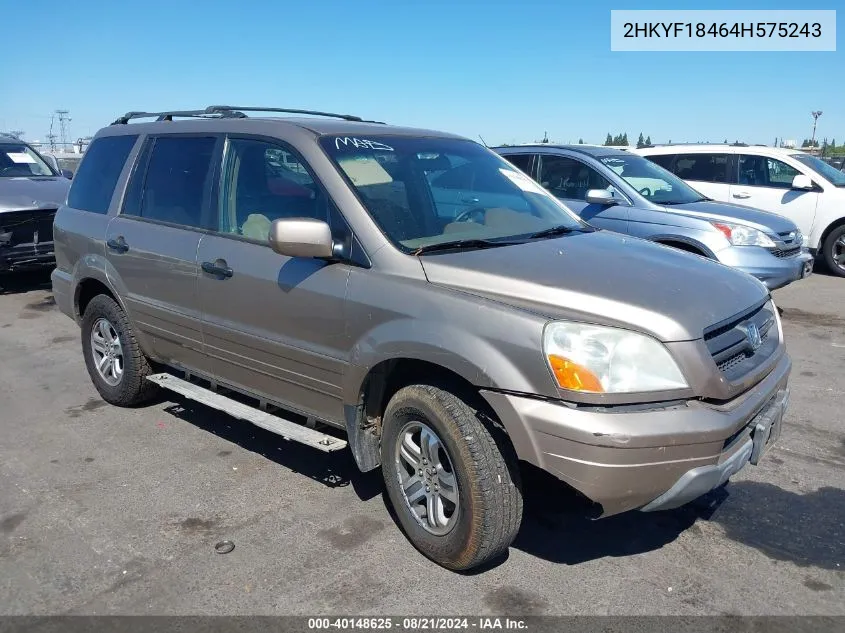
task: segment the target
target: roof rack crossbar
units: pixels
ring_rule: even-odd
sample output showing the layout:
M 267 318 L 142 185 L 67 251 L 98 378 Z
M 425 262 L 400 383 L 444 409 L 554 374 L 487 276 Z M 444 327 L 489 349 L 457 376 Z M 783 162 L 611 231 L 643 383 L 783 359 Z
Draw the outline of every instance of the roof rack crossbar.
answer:
M 279 113 L 302 114 L 334 118 L 338 118 L 349 121 L 362 122 L 362 118 L 357 116 L 346 114 L 341 114 L 301 109 L 278 108 L 272 107 L 248 107 L 220 105 L 214 105 L 206 108 L 206 112 L 210 114 L 217 114 L 221 113 L 242 111 L 255 112 L 270 112 Z
M 154 118 L 158 121 L 172 121 L 173 117 L 194 118 L 223 118 L 227 117 L 240 118 L 247 117 L 243 113 L 231 111 L 210 112 L 206 110 L 178 110 L 176 111 L 148 112 L 138 111 L 129 112 L 116 120 L 110 125 L 121 125 L 126 124 L 131 120 L 143 118 Z

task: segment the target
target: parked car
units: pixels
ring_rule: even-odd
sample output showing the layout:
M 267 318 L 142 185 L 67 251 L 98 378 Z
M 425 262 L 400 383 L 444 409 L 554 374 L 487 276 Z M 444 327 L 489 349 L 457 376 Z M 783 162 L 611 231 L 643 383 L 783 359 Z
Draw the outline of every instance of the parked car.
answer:
M 55 171 L 70 179 L 77 170 L 83 154 L 74 152 L 43 152 L 42 156 L 48 161 Z
M 717 200 L 735 202 L 779 214 L 795 222 L 805 236 L 805 244 L 825 261 L 830 270 L 836 275 L 845 276 L 845 174 L 812 155 L 793 149 L 735 144 L 731 145 L 674 145 L 643 148 L 635 151 L 671 171 L 707 196 Z
M 0 274 L 52 267 L 54 263 L 52 223 L 56 210 L 65 200 L 71 182 L 57 172 L 27 143 L 13 136 L 0 135 Z
M 161 386 L 321 451 L 349 448 L 362 472 L 381 467 L 389 500 L 408 539 L 425 555 L 451 569 L 470 569 L 503 554 L 518 532 L 522 511 L 520 460 L 546 470 L 595 501 L 598 515 L 674 508 L 722 484 L 776 442 L 788 400 L 790 369 L 778 313 L 765 286 L 753 277 L 706 259 L 589 226 L 541 187 L 485 146 L 454 135 L 365 122 L 345 114 L 264 119 L 245 115 L 255 109 L 216 106 L 194 112 L 128 114 L 95 135 L 56 219 L 57 267 L 52 276 L 56 305 L 81 326 L 82 353 L 90 378 L 105 401 L 120 406 L 137 405 Z M 282 150 L 296 161 L 285 168 L 308 179 L 292 180 L 270 167 Z M 437 176 L 449 172 L 449 188 Z
M 757 277 L 772 291 L 811 274 L 813 258 L 802 244 L 801 234 L 793 222 L 777 215 L 736 205 L 714 202 L 650 161 L 626 151 L 607 147 L 582 145 L 569 146 L 541 144 L 532 146 L 515 146 L 496 148 L 497 152 L 535 179 L 591 225 L 647 239 L 716 260 Z

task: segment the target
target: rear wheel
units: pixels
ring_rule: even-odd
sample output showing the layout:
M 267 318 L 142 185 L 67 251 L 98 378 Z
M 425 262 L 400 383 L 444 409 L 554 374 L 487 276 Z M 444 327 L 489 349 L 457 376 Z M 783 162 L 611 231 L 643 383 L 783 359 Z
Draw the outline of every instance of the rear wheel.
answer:
M 829 269 L 833 274 L 840 276 L 845 277 L 845 224 L 832 230 L 822 246 L 822 254 Z
M 399 390 L 391 399 L 384 414 L 381 450 L 383 474 L 388 495 L 401 525 L 408 538 L 425 556 L 450 569 L 463 570 L 478 566 L 503 554 L 517 535 L 522 515 L 522 498 L 516 457 L 504 433 L 460 397 L 443 389 L 427 385 L 413 385 Z
M 83 355 L 88 373 L 104 401 L 120 406 L 131 406 L 144 402 L 155 394 L 156 386 L 145 379 L 152 371 L 148 359 L 143 355 L 137 342 L 126 314 L 112 298 L 106 295 L 98 295 L 88 303 L 83 316 L 81 328 Z

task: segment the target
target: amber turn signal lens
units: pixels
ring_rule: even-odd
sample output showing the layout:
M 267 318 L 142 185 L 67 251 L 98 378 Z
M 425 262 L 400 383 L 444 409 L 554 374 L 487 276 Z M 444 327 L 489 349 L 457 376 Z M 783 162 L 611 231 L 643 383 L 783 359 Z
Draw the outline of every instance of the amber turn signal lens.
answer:
M 555 355 L 549 355 L 548 358 L 558 385 L 563 389 L 586 392 L 603 393 L 604 391 L 600 381 L 596 375 L 588 369 L 565 358 Z

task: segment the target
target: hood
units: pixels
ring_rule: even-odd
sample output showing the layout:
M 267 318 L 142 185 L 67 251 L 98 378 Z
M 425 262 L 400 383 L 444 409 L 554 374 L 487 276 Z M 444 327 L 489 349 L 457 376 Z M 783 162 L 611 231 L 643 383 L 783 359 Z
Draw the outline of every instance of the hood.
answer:
M 705 328 L 735 315 L 765 300 L 769 293 L 761 283 L 751 276 L 710 260 L 643 240 L 605 231 L 598 231 L 483 250 L 425 255 L 420 257 L 426 276 L 431 283 L 502 302 L 552 318 L 561 318 L 622 327 L 648 333 L 665 342 L 700 339 Z
M 65 202 L 71 181 L 63 177 L 42 177 L 20 177 L 6 178 L 0 177 L 0 212 L 42 209 L 56 209 Z
M 798 230 L 794 222 L 782 216 L 750 207 L 727 203 L 712 201 L 699 202 L 661 207 L 667 211 L 681 213 L 688 216 L 702 218 L 710 220 L 731 222 L 744 224 L 765 232 L 774 234 L 787 233 Z

